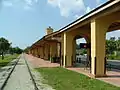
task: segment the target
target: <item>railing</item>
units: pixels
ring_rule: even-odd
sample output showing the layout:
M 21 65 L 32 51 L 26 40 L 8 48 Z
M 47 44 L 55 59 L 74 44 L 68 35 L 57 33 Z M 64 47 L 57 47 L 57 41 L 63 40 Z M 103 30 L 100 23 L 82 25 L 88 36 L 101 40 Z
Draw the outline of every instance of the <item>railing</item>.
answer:
M 83 61 L 82 58 L 79 57 L 79 59 L 77 56 L 76 61 L 75 63 L 79 63 L 83 64 L 87 69 L 88 67 L 91 68 L 91 60 L 89 59 L 88 61 L 86 57 L 86 61 L 84 57 L 83 59 L 84 59 Z M 106 61 L 105 65 L 106 63 L 105 67 L 107 70 L 116 69 L 120 70 L 120 65 L 116 65 L 109 63 Z

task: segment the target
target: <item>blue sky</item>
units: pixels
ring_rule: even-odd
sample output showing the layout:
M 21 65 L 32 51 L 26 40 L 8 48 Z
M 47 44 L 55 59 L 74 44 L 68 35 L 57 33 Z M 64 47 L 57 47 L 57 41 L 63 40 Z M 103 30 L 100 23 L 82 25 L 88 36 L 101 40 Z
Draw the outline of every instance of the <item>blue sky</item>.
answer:
M 49 26 L 53 27 L 55 31 L 75 20 L 79 17 L 83 15 L 101 4 L 106 2 L 107 0 L 67 0 L 3 0 L 1 1 L 0 10 L 0 37 L 4 37 L 8 39 L 11 43 L 12 41 L 12 46 L 18 46 L 22 48 L 24 48 L 27 46 L 29 46 L 40 38 L 45 35 L 45 29 Z M 120 33 L 116 32 L 116 34 L 114 31 L 114 33 L 107 35 L 107 37 L 112 36 L 119 36 Z

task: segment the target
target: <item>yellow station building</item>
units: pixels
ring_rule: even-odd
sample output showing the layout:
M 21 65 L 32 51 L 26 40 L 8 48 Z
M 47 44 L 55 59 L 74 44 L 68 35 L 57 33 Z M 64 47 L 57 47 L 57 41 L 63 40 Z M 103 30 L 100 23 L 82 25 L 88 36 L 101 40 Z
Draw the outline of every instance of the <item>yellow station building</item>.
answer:
M 36 42 L 31 46 L 29 50 L 29 54 L 31 54 L 35 56 L 43 59 L 52 61 L 53 58 L 56 57 L 58 58 L 58 62 L 59 62 L 61 66 L 66 67 L 72 67 L 74 63 L 75 59 L 76 49 L 75 42 L 78 37 L 85 38 L 86 42 L 90 44 L 91 48 L 88 48 L 87 51 L 88 56 L 90 56 L 89 59 L 91 62 L 91 74 L 95 77 L 107 76 L 106 75 L 106 68 L 105 64 L 106 64 L 105 45 L 106 37 L 106 33 L 115 30 L 119 30 L 120 28 L 120 0 L 111 0 L 109 1 L 95 9 L 81 17 L 75 21 L 66 26 L 55 32 L 53 32 L 53 30 L 51 27 L 47 28 L 46 32 L 47 32 L 45 36 Z

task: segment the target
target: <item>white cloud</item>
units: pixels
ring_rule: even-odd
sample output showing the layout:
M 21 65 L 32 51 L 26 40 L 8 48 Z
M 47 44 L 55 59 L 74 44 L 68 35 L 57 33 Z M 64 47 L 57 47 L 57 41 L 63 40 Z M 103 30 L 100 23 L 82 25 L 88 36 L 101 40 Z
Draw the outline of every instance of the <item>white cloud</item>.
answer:
M 25 11 L 26 10 L 28 10 L 33 9 L 29 6 L 28 5 L 24 6 Z
M 97 4 L 101 3 L 100 2 L 100 0 L 96 0 Z
M 57 6 L 59 2 L 59 0 L 48 0 L 48 3 L 52 5 L 53 6 Z
M 38 3 L 38 0 L 24 0 L 25 2 L 24 9 L 27 10 L 31 10 L 33 8 L 34 4 Z
M 76 14 L 74 17 L 77 19 L 78 17 L 79 19 L 79 15 Z
M 89 7 L 86 8 L 86 13 L 90 12 L 91 10 L 91 8 Z
M 8 1 L 6 1 L 2 2 L 3 5 L 7 7 L 9 7 L 13 5 L 13 3 Z
M 27 5 L 31 6 L 38 2 L 38 0 L 24 0 Z
M 61 16 L 67 17 L 71 15 L 75 18 L 77 18 L 86 13 L 90 12 L 93 8 L 92 6 L 86 6 L 85 5 L 84 3 L 86 2 L 83 0 L 47 0 L 47 3 L 54 7 L 56 7 L 60 9 L 60 12 Z M 95 5 L 92 5 L 95 6 L 97 6 L 101 4 L 102 0 L 95 0 L 89 1 L 87 0 L 87 2 L 94 2 Z
M 33 1 L 31 0 L 25 0 L 26 4 L 28 5 L 32 5 L 33 3 Z
M 48 4 L 53 5 L 51 6 L 58 7 L 60 10 L 60 12 L 62 16 L 68 17 L 70 13 L 84 11 L 85 10 L 85 6 L 83 0 L 48 0 Z
M 75 13 L 74 18 L 77 19 L 83 16 L 83 13 L 82 15 L 76 14 Z M 85 13 L 87 13 L 91 11 L 91 8 L 90 7 L 86 7 Z
M 3 6 L 7 7 L 12 6 L 17 6 L 17 5 L 21 7 L 26 10 L 30 10 L 32 7 L 33 9 L 33 7 L 37 2 L 38 4 L 38 0 L 5 0 L 7 1 L 3 0 L 2 2 Z
M 77 19 L 83 16 L 84 15 L 79 15 L 77 14 L 73 17 L 76 19 Z

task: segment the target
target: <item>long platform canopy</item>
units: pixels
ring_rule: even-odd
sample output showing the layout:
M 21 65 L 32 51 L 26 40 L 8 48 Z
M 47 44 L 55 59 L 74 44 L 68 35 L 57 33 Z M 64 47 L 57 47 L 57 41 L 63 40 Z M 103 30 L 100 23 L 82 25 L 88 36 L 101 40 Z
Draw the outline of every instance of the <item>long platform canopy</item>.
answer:
M 39 40 L 33 44 L 32 44 L 31 48 L 34 48 L 32 47 L 39 45 L 42 41 L 43 43 L 45 39 L 46 41 L 46 39 L 58 34 L 59 34 L 68 30 L 78 24 L 82 23 L 87 20 L 89 23 L 91 19 L 91 18 L 97 15 L 97 17 L 102 16 L 105 11 L 110 9 L 111 8 L 115 6 L 119 6 L 120 7 L 120 0 L 110 0 L 100 6 L 91 11 L 78 19 L 71 23 L 62 28 L 57 31 L 50 34 L 44 36 Z M 112 12 L 108 12 L 107 14 L 113 12 L 111 11 L 113 10 L 109 10 Z M 116 9 L 120 9 L 120 8 L 118 8 Z

